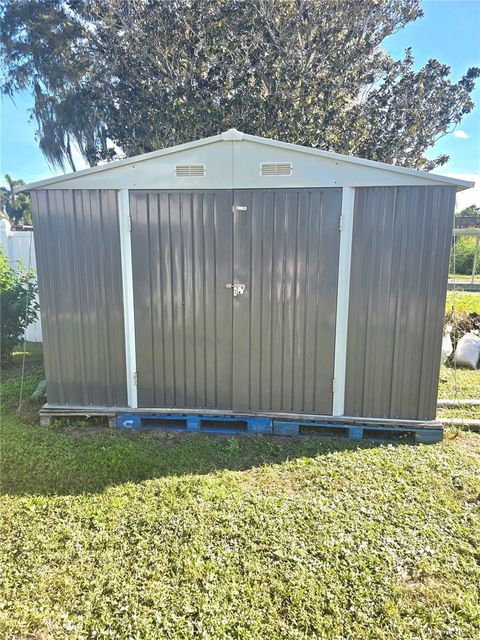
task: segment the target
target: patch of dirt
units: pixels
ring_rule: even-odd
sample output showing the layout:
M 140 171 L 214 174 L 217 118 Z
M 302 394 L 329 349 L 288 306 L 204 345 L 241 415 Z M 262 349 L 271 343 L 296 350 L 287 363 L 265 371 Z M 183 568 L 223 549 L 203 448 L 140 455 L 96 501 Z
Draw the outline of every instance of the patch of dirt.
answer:
M 99 425 L 97 426 L 85 426 L 79 427 L 69 426 L 61 427 L 54 429 L 58 432 L 74 437 L 78 437 L 90 435 L 96 435 L 110 431 L 114 430 L 106 425 Z

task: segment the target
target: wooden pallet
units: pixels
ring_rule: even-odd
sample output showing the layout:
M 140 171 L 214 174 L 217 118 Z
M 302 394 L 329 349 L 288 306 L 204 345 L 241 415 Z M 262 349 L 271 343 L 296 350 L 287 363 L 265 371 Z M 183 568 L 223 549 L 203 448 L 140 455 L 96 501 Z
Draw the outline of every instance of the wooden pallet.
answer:
M 130 429 L 158 429 L 178 431 L 230 434 L 261 434 L 268 435 L 273 433 L 273 420 L 268 418 L 249 416 L 207 415 L 175 414 L 129 413 L 127 414 L 118 414 L 116 423 L 118 427 Z
M 273 435 L 293 436 L 310 435 L 342 437 L 357 441 L 366 440 L 378 440 L 385 441 L 409 439 L 417 443 L 432 443 L 441 441 L 443 437 L 443 429 L 441 425 L 430 427 L 397 426 L 390 423 L 380 424 L 374 424 L 370 422 L 363 424 L 356 423 L 354 424 L 325 421 L 294 421 L 274 420 Z
M 107 420 L 109 427 L 116 427 L 116 414 L 113 412 L 98 410 L 89 411 L 87 408 L 82 411 L 66 409 L 41 409 L 39 415 L 40 425 L 47 427 L 51 425 L 52 421 L 56 418 L 68 417 L 73 418 L 81 418 L 100 417 Z
M 281 417 L 273 415 L 238 415 L 231 412 L 221 413 L 210 411 L 204 413 L 149 410 L 104 408 L 100 407 L 52 407 L 47 405 L 40 410 L 40 423 L 44 426 L 49 426 L 52 420 L 58 417 L 88 417 L 95 416 L 107 418 L 109 426 L 138 430 L 159 429 L 170 431 L 205 433 L 231 435 L 252 435 L 257 434 L 295 437 L 296 436 L 311 435 L 346 438 L 357 441 L 366 440 L 384 441 L 405 440 L 421 443 L 440 442 L 443 438 L 443 425 L 439 422 L 422 422 L 410 420 L 386 420 L 370 418 L 346 417 L 322 417 L 286 415 Z
M 410 439 L 418 443 L 437 442 L 443 440 L 443 429 L 441 425 L 425 427 L 399 426 L 391 423 L 375 424 L 368 422 L 364 424 L 336 421 L 288 420 L 274 419 L 246 416 L 163 414 L 150 414 L 129 413 L 117 416 L 117 426 L 130 429 L 150 429 L 155 428 L 178 431 L 232 434 L 257 434 L 285 436 L 315 435 L 319 436 L 342 437 L 357 441 L 366 439 L 387 441 L 402 439 Z

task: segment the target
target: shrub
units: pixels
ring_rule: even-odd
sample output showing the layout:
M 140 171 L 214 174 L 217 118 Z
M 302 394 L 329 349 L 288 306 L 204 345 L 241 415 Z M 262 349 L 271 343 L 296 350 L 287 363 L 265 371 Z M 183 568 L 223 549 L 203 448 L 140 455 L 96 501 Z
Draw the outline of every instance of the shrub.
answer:
M 473 265 L 473 261 L 476 241 L 475 237 L 464 236 L 460 236 L 455 239 L 455 265 L 454 262 L 454 248 L 452 243 L 449 272 L 452 273 L 469 275 L 472 273 Z M 478 256 L 476 270 L 476 274 L 480 274 L 480 255 Z
M 3 364 L 10 359 L 14 348 L 20 341 L 27 327 L 38 318 L 39 305 L 36 298 L 37 288 L 34 269 L 27 270 L 20 261 L 12 264 L 5 252 L 0 249 L 0 316 L 1 320 L 0 327 L 0 359 Z

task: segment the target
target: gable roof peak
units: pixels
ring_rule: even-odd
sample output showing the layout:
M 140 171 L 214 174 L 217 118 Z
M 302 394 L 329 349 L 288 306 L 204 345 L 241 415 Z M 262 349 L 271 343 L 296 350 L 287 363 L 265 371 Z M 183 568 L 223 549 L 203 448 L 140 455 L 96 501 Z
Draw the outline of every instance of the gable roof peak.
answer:
M 233 128 L 226 131 L 221 134 L 223 140 L 231 141 L 234 140 L 242 140 L 244 137 L 244 133 L 235 129 L 236 128 Z

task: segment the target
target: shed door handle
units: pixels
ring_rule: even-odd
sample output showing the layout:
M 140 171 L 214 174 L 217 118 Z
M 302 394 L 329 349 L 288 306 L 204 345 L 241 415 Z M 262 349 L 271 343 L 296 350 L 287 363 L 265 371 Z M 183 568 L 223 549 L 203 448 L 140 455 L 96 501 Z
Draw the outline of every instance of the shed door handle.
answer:
M 246 288 L 246 284 L 238 283 L 228 283 L 224 286 L 229 289 L 233 289 L 233 293 L 234 297 L 236 297 L 245 293 Z

